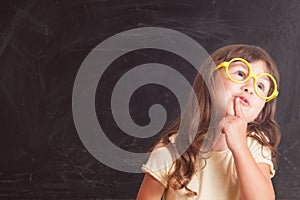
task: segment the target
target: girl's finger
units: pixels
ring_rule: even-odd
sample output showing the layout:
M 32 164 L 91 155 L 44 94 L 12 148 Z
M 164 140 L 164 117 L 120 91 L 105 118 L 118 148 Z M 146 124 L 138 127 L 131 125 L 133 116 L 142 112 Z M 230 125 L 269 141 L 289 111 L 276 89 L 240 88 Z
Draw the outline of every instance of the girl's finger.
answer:
M 226 118 L 223 118 L 219 123 L 218 129 L 219 127 L 220 132 L 224 134 L 225 132 L 225 122 Z
M 236 97 L 234 101 L 234 108 L 235 116 L 241 118 L 243 118 L 244 117 L 241 104 L 240 101 L 242 100 L 238 97 Z

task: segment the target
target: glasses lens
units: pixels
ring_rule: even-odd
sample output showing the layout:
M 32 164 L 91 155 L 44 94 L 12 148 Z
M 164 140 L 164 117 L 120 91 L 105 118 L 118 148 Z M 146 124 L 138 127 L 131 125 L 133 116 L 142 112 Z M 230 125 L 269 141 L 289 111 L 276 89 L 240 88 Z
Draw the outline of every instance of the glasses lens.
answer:
M 228 67 L 228 72 L 231 78 L 236 81 L 239 82 L 241 82 L 248 78 L 249 74 L 249 68 L 247 64 L 241 61 L 233 61 L 235 62 L 231 62 Z
M 274 86 L 275 84 L 271 78 L 267 75 L 262 75 L 260 76 L 259 76 L 256 82 L 256 89 L 259 94 L 264 97 L 268 97 L 271 96 L 274 90 Z

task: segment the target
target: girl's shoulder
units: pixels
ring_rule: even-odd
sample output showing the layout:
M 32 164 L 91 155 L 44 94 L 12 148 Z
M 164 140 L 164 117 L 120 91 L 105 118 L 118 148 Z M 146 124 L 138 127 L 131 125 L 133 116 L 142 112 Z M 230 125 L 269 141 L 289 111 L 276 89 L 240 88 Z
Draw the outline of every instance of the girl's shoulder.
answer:
M 144 164 L 142 166 L 142 171 L 146 173 L 148 173 L 152 176 L 167 188 L 168 186 L 168 179 L 169 175 L 174 169 L 174 163 L 176 159 L 176 158 L 172 152 L 170 147 L 169 144 L 164 144 L 160 143 L 154 147 L 149 156 L 148 161 Z
M 164 168 L 168 168 L 167 172 L 168 171 L 169 171 L 177 157 L 178 157 L 174 151 L 174 143 L 176 136 L 177 135 L 174 135 L 170 136 L 170 142 L 166 144 L 162 142 L 162 141 L 155 145 L 150 153 L 148 160 L 149 161 L 145 164 L 147 165 L 153 169 L 153 168 L 158 169 Z
M 262 144 L 263 142 L 261 141 L 265 141 L 269 142 L 269 138 L 262 132 L 260 134 L 255 132 L 250 132 L 252 133 L 248 134 L 247 141 L 247 143 L 250 149 L 251 146 L 256 146 L 258 145 L 263 146 Z
M 271 155 L 272 155 L 271 149 L 267 146 L 263 145 L 260 141 L 261 137 L 263 137 L 256 133 L 250 133 L 254 135 L 252 135 L 247 137 L 247 144 L 254 158 L 259 157 L 266 157 L 271 159 Z M 264 137 L 268 138 L 266 136 L 262 136 Z
M 267 137 L 264 139 L 268 140 L 267 136 L 265 136 L 263 133 L 262 135 L 255 133 L 250 133 L 254 135 L 252 135 L 247 137 L 247 143 L 250 151 L 256 163 L 264 163 L 269 165 L 270 167 L 270 177 L 273 177 L 275 174 L 274 163 L 273 165 L 272 158 L 272 153 L 271 149 L 267 146 L 263 145 L 259 140 L 263 139 L 261 137 Z

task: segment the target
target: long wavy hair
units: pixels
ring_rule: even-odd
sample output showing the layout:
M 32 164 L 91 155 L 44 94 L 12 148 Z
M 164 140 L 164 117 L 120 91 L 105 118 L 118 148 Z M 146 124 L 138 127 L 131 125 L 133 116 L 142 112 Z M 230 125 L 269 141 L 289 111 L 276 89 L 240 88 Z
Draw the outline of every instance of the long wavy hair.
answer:
M 155 147 L 163 146 L 172 143 L 171 136 L 177 136 L 170 152 L 182 152 L 175 161 L 173 165 L 174 169 L 169 175 L 169 186 L 176 190 L 185 188 L 189 191 L 186 186 L 190 181 L 192 176 L 199 167 L 197 160 L 202 159 L 205 164 L 201 167 L 205 168 L 206 160 L 209 156 L 205 156 L 199 157 L 199 155 L 209 155 L 210 150 L 216 141 L 217 137 L 214 130 L 218 121 L 211 97 L 214 91 L 214 80 L 216 76 L 215 66 L 225 61 L 228 61 L 236 57 L 243 58 L 250 63 L 261 60 L 265 62 L 269 73 L 273 75 L 279 87 L 279 74 L 276 66 L 273 60 L 268 53 L 258 46 L 244 45 L 229 45 L 219 49 L 212 53 L 210 58 L 207 59 L 201 67 L 194 81 L 193 86 L 194 93 L 197 98 L 190 97 L 184 113 L 175 120 L 161 135 L 160 139 Z M 276 160 L 277 148 L 280 141 L 280 132 L 279 127 L 275 120 L 276 98 L 264 104 L 265 105 L 262 110 L 253 122 L 248 123 L 247 130 L 248 136 L 256 139 L 261 144 L 269 148 L 272 154 L 272 161 L 277 170 Z M 181 128 L 180 124 L 187 118 L 185 128 Z M 193 195 L 191 190 L 188 196 Z M 188 148 L 184 148 L 188 143 Z M 249 134 L 253 132 L 257 134 Z

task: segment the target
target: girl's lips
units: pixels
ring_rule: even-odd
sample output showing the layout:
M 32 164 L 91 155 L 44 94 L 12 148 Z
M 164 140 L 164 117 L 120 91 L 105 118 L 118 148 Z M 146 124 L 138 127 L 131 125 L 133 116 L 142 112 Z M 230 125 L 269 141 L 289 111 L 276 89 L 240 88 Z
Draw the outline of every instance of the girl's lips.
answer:
M 237 97 L 241 100 L 242 101 L 240 101 L 243 106 L 245 106 L 249 107 L 250 106 L 250 102 L 249 101 L 246 97 L 242 96 L 235 96 Z

